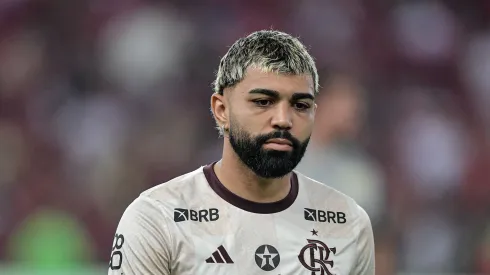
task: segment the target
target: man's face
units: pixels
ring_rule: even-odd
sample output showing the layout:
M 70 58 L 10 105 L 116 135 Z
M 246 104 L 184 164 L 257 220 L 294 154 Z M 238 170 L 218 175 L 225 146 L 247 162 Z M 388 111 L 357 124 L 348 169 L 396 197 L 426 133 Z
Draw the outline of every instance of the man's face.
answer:
M 306 150 L 312 130 L 316 106 L 314 102 L 313 82 L 311 77 L 307 75 L 285 75 L 273 73 L 266 73 L 256 69 L 249 69 L 244 79 L 229 93 L 229 141 L 235 152 L 242 162 L 259 176 L 265 178 L 276 178 L 283 177 L 294 169 L 302 158 Z

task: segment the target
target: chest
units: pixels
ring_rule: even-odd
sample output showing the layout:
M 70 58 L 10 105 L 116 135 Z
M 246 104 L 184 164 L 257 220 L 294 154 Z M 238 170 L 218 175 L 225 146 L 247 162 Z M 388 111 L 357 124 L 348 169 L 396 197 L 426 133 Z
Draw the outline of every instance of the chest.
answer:
M 326 219 L 310 219 L 304 209 L 300 211 L 275 214 L 254 214 L 246 212 L 219 213 L 218 218 L 213 220 L 189 220 L 181 222 L 175 224 L 174 247 L 174 253 L 172 261 L 173 271 L 176 275 L 187 274 L 267 274 L 280 275 L 291 274 L 328 275 L 333 274 L 338 275 L 349 274 L 355 264 L 356 254 L 355 235 L 347 233 L 352 231 L 347 222 L 343 223 L 334 222 L 333 214 L 328 222 L 328 213 L 320 214 Z

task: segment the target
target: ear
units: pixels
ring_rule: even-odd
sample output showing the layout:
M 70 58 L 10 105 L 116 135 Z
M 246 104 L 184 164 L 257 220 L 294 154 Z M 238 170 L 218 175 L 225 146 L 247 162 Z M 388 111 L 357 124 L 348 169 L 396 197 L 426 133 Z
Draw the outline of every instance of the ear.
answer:
M 211 97 L 211 110 L 216 121 L 218 127 L 224 128 L 228 128 L 228 113 L 227 104 L 226 100 L 224 96 L 217 93 L 214 93 Z

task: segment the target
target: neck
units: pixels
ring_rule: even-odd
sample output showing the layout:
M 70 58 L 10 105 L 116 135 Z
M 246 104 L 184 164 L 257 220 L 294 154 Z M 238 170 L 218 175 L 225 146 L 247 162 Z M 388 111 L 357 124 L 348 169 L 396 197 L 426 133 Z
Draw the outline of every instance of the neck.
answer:
M 247 200 L 260 203 L 267 203 L 279 201 L 287 196 L 290 190 L 291 186 L 290 182 L 291 178 L 291 173 L 281 178 L 267 179 L 259 177 L 240 160 L 227 140 L 225 140 L 222 159 L 214 167 L 216 175 L 225 187 L 234 194 Z

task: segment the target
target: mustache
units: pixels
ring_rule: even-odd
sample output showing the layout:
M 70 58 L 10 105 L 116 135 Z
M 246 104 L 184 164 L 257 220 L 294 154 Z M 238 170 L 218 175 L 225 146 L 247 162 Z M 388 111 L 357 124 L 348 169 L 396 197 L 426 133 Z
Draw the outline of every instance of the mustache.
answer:
M 285 139 L 291 142 L 294 149 L 295 148 L 299 148 L 301 143 L 298 139 L 293 136 L 290 132 L 283 130 L 279 131 L 275 131 L 267 134 L 260 135 L 256 137 L 256 142 L 261 145 L 265 144 L 269 139 L 278 138 Z

